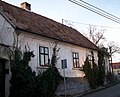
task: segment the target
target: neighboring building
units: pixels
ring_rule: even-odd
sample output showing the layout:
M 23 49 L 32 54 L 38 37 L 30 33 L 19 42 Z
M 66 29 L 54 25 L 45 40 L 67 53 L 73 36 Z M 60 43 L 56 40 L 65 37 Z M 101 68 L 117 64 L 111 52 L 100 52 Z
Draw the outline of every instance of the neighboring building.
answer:
M 62 24 L 50 19 L 30 11 L 30 4 L 29 4 L 25 2 L 21 4 L 24 7 L 20 8 L 15 6 L 4 2 L 0 0 L 0 97 L 4 97 L 2 96 L 8 97 L 10 84 L 9 85 L 10 75 L 10 70 L 9 57 L 11 54 L 10 49 L 14 48 L 16 45 L 20 47 L 22 51 L 25 51 L 25 46 L 32 51 L 34 51 L 35 57 L 31 60 L 29 64 L 32 68 L 32 69 L 36 71 L 36 69 L 45 70 L 48 66 L 49 60 L 51 59 L 52 53 L 52 49 L 53 45 L 57 42 L 58 48 L 60 48 L 60 50 L 58 56 L 60 57 L 56 66 L 59 70 L 61 75 L 63 75 L 63 71 L 61 65 L 61 60 L 66 59 L 67 61 L 67 68 L 65 69 L 65 73 L 66 77 L 71 78 L 79 78 L 84 76 L 84 74 L 80 69 L 84 63 L 86 56 L 90 56 L 91 55 L 91 51 L 93 52 L 96 64 L 97 64 L 98 60 L 98 47 L 97 47 L 85 37 L 80 33 L 76 30 L 70 27 L 68 27 Z M 23 8 L 27 8 L 28 9 L 23 9 Z M 81 86 L 78 87 L 81 88 Z M 77 92 L 79 92 L 78 89 Z M 79 81 L 78 79 L 77 82 Z
M 120 76 L 120 62 L 114 62 L 116 63 L 112 63 L 113 69 L 114 74 L 119 74 Z

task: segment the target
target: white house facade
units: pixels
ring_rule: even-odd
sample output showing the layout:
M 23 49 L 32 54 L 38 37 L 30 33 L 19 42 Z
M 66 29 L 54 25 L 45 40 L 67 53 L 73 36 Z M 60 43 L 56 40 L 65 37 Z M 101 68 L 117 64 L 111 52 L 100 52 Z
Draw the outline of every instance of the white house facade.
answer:
M 24 52 L 26 49 L 34 52 L 35 57 L 31 60 L 29 64 L 34 71 L 38 69 L 43 70 L 47 68 L 48 68 L 49 62 L 51 58 L 52 54 L 52 49 L 54 46 L 56 42 L 57 44 L 57 48 L 60 48 L 58 55 L 59 59 L 57 64 L 56 65 L 56 66 L 60 72 L 60 73 L 63 77 L 63 72 L 62 65 L 61 61 L 65 59 L 66 59 L 67 63 L 67 68 L 65 68 L 65 76 L 70 78 L 83 77 L 84 77 L 84 73 L 80 70 L 84 64 L 84 62 L 87 56 L 91 56 L 91 51 L 93 52 L 96 64 L 97 64 L 98 60 L 98 48 L 86 38 L 84 36 L 74 29 L 61 24 L 54 21 L 45 17 L 39 15 L 31 12 L 9 4 L 2 1 L 0 1 L 0 8 L 1 6 L 0 15 L 0 77 L 1 81 L 0 82 L 0 86 L 3 85 L 0 88 L 0 97 L 4 97 L 2 96 L 8 97 L 9 95 L 9 91 L 10 83 L 9 85 L 10 75 L 10 62 L 9 58 L 11 54 L 10 50 L 13 50 L 16 45 Z M 24 15 L 28 17 L 26 19 Z M 38 19 L 34 20 L 34 17 Z
M 3 96 L 8 97 L 9 95 L 9 90 L 10 86 L 9 82 L 10 78 L 10 61 L 9 57 L 11 56 L 9 56 L 11 52 L 10 53 L 10 49 L 13 47 L 14 41 L 14 35 L 13 37 L 15 29 L 13 27 L 1 12 L 0 13 L 0 97 L 5 97 Z
M 61 73 L 61 75 L 63 75 L 62 72 L 62 67 L 61 60 L 66 59 L 67 59 L 66 78 L 67 77 L 83 77 L 84 75 L 84 73 L 83 72 L 79 70 L 82 66 L 83 65 L 87 55 L 91 55 L 90 54 L 91 49 L 89 49 L 85 48 L 70 44 L 59 41 L 57 41 L 57 48 L 61 48 L 60 49 L 58 53 L 58 55 L 59 59 L 56 67 L 58 68 Z M 37 35 L 33 35 L 29 33 L 30 34 L 25 34 L 21 33 L 19 37 L 19 46 L 21 47 L 22 51 L 25 51 L 25 46 L 27 46 L 28 45 L 31 51 L 34 51 L 35 57 L 31 59 L 30 66 L 31 66 L 33 70 L 35 70 L 39 68 L 43 69 L 48 67 L 46 65 L 42 65 L 42 63 L 40 66 L 40 48 L 44 48 L 44 46 L 47 50 L 48 48 L 48 58 L 51 59 L 52 54 L 52 50 L 55 44 L 56 40 L 51 39 L 43 37 Z M 76 64 L 74 67 L 73 62 L 73 57 L 74 59 L 73 55 L 75 52 L 78 56 L 78 67 Z M 97 51 L 92 50 L 94 53 L 94 55 L 96 63 L 97 63 L 98 59 L 97 55 Z

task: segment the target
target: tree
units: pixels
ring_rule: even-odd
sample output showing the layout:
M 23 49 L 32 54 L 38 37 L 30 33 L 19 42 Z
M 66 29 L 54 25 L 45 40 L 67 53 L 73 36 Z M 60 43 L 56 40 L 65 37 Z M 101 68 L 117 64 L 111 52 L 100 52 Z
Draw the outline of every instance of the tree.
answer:
M 59 58 L 60 57 L 56 57 L 58 56 L 58 51 L 59 53 L 60 48 L 57 48 L 57 44 L 56 42 L 53 48 L 52 47 L 52 52 L 51 65 L 53 67 L 55 67 Z
M 10 90 L 10 96 L 8 97 L 34 97 L 35 93 L 35 85 L 36 87 L 35 82 L 35 72 L 33 72 L 31 68 L 28 64 L 31 59 L 31 57 L 34 57 L 34 55 L 32 51 L 30 51 L 24 52 L 23 57 L 22 54 L 19 49 L 15 49 L 14 53 L 13 57 L 14 56 L 12 60 L 11 61 L 11 65 L 10 63 L 12 76 L 10 82 L 11 85 Z
M 94 89 L 98 87 L 99 86 L 98 81 L 98 67 L 95 63 L 94 61 L 93 63 L 94 59 L 92 59 L 92 65 L 91 62 L 90 63 L 88 58 L 89 57 L 87 57 L 84 63 L 83 67 L 83 71 L 85 74 L 85 76 L 87 79 L 91 89 Z
M 105 47 L 104 44 L 101 43 L 107 40 L 106 39 L 104 35 L 105 29 L 101 29 L 99 30 L 94 26 L 92 26 L 90 25 L 87 32 L 88 34 L 85 35 L 87 38 L 97 46 L 100 48 L 103 47 Z M 113 42 L 109 42 L 107 45 L 109 46 L 105 48 L 108 48 L 109 51 L 108 52 L 112 55 L 115 53 L 120 53 L 120 48 L 118 44 L 112 41 Z
M 98 76 L 99 73 L 99 69 L 98 66 L 95 62 L 94 58 L 94 54 L 91 50 L 91 54 L 92 60 L 87 57 L 89 56 L 87 56 L 83 66 L 83 71 L 85 74 L 85 76 L 87 79 L 91 89 L 95 89 L 96 88 L 100 85 L 98 80 L 99 76 L 98 78 L 99 74 Z
M 109 54 L 110 58 L 109 61 L 110 59 L 110 65 L 112 70 L 111 71 L 110 73 L 109 71 L 107 78 L 110 79 L 110 82 L 114 82 L 115 81 L 115 77 L 113 71 L 113 64 L 112 66 L 113 61 L 112 56 L 116 53 L 120 54 L 120 48 L 116 43 L 112 41 L 112 43 L 111 41 L 108 45 Z M 109 78 L 109 76 L 110 76 L 110 77 Z
M 83 66 L 83 70 L 85 74 L 86 79 L 87 77 L 88 82 L 90 85 L 91 87 L 91 81 L 90 83 L 91 79 L 91 65 L 88 59 L 88 56 L 85 61 Z
M 113 71 L 112 60 L 112 56 L 116 53 L 120 53 L 120 49 L 119 45 L 118 45 L 114 42 L 109 42 L 107 47 L 106 48 L 102 42 L 103 40 L 104 42 L 106 38 L 104 37 L 104 33 L 105 29 L 97 30 L 95 26 L 91 26 L 90 24 L 88 31 L 88 34 L 86 35 L 88 39 L 92 42 L 97 46 L 98 46 L 100 50 L 99 53 L 98 57 L 99 57 L 98 63 L 99 67 L 99 70 L 102 70 L 98 72 L 102 73 L 100 74 L 99 75 L 100 79 L 102 78 L 100 77 L 104 78 L 104 73 L 103 69 L 105 69 L 105 66 L 104 68 L 105 64 L 104 61 L 104 57 L 107 57 L 105 56 L 106 54 L 107 52 L 107 56 L 109 60 L 109 66 L 110 70 L 109 68 L 110 71 L 108 72 L 112 73 L 113 76 Z M 103 83 L 103 80 L 98 80 L 101 82 L 99 83 Z M 103 64 L 104 62 L 104 65 L 102 65 Z
M 105 56 L 109 56 L 109 53 L 108 53 L 106 48 L 102 47 L 102 49 L 101 47 L 98 53 L 98 59 L 99 57 L 98 62 L 98 70 L 99 68 L 98 77 L 98 81 L 99 85 L 103 85 L 104 84 L 105 76 L 105 62 L 104 58 Z
M 57 43 L 55 43 L 54 47 L 52 49 L 53 52 L 52 53 L 51 63 L 50 63 L 49 67 L 46 71 L 41 74 L 40 73 L 37 77 L 37 83 L 36 81 L 37 84 L 36 93 L 37 91 L 36 96 L 37 97 L 54 97 L 55 96 L 55 92 L 58 86 L 60 81 L 62 78 L 62 77 L 59 73 L 58 69 L 56 67 L 57 62 L 59 58 L 58 55 L 58 51 L 59 53 L 60 48 L 57 48 Z
M 109 42 L 108 45 L 110 55 L 113 55 L 115 53 L 120 53 L 120 48 L 118 44 L 112 41 L 113 42 Z
M 105 39 L 104 34 L 105 29 L 101 29 L 99 30 L 94 26 L 92 26 L 90 25 L 87 32 L 89 34 L 85 35 L 91 42 L 93 42 L 95 45 L 100 46 L 101 44 L 101 42 L 105 41 L 106 37 Z
M 20 50 L 19 49 L 15 49 L 14 53 L 13 58 L 11 61 L 11 70 L 12 76 L 10 82 L 11 85 L 10 90 L 10 96 L 8 97 L 53 97 L 55 96 L 55 92 L 57 88 L 62 77 L 61 76 L 59 73 L 58 69 L 55 66 L 57 62 L 57 54 L 59 50 L 57 49 L 57 45 L 55 45 L 54 49 L 53 47 L 53 52 L 51 61 L 51 65 L 49 65 L 48 69 L 41 74 L 36 74 L 36 72 L 32 71 L 32 69 L 29 65 L 29 61 L 30 61 L 32 57 L 34 57 L 33 51 L 27 51 L 22 54 Z

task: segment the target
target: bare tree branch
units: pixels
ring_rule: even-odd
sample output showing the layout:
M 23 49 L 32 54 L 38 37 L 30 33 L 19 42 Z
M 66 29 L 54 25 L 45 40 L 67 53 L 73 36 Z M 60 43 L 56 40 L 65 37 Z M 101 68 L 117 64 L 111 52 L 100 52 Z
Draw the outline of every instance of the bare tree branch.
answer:
M 111 52 L 110 50 L 112 56 L 114 53 L 120 53 L 120 48 L 118 44 L 112 41 L 113 42 L 108 43 L 108 47 L 111 48 Z
M 88 32 L 87 36 L 85 35 L 88 39 L 96 45 L 99 46 L 100 45 L 100 41 L 104 41 L 106 38 L 104 36 L 105 29 L 102 29 L 98 30 L 95 26 L 91 26 L 91 24 L 88 29 Z

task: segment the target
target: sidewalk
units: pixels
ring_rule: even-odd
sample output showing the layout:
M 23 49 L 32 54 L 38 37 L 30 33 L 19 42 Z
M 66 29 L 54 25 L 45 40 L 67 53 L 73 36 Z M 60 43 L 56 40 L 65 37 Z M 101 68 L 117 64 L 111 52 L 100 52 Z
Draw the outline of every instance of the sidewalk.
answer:
M 108 88 L 120 83 L 120 82 L 115 83 L 104 86 L 102 86 L 96 89 L 87 91 L 82 93 L 71 95 L 67 97 L 78 97 L 89 94 L 95 92 L 100 91 L 100 90 Z
M 116 82 L 116 83 L 105 85 L 107 86 L 103 86 L 96 88 L 98 89 L 91 90 L 81 93 L 79 93 L 71 95 L 67 95 L 66 97 L 75 97 L 79 97 L 92 93 L 105 89 L 111 87 L 120 83 L 120 82 Z M 63 94 L 62 96 L 56 96 L 59 97 L 65 97 Z

